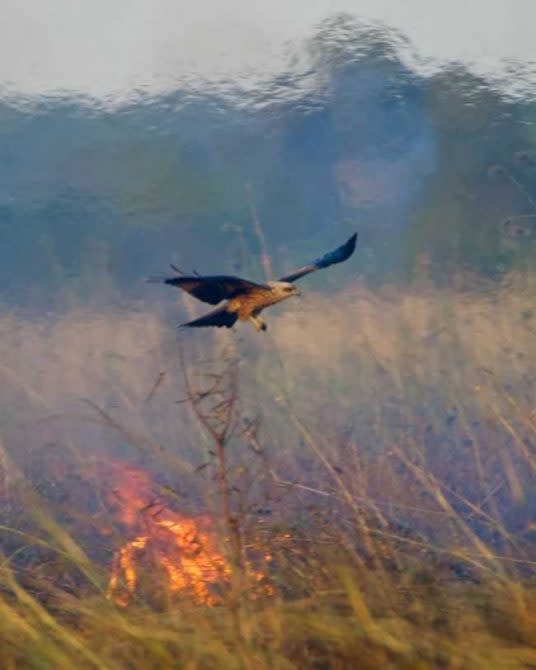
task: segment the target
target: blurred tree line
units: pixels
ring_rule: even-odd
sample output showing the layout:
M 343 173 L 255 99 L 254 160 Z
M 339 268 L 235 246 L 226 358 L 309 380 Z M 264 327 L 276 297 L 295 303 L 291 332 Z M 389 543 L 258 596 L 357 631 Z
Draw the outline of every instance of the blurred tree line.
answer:
M 0 289 L 4 300 L 20 304 L 47 304 L 67 286 L 79 296 L 88 296 L 98 287 L 135 295 L 141 278 L 174 262 L 188 270 L 242 272 L 261 279 L 260 250 L 251 218 L 260 220 L 276 272 L 308 260 L 344 239 L 353 229 L 361 232 L 361 252 L 355 265 L 340 270 L 351 277 L 358 273 L 371 283 L 409 280 L 424 259 L 435 282 L 447 282 L 460 271 L 494 278 L 534 261 L 536 229 L 536 100 L 515 95 L 455 64 L 431 75 L 417 74 L 406 62 L 404 37 L 389 30 L 363 26 L 344 16 L 327 21 L 309 41 L 302 59 L 308 67 L 279 75 L 252 94 L 215 88 L 180 90 L 162 96 L 139 96 L 117 108 L 73 98 L 5 99 L 0 105 Z M 321 273 L 310 280 L 320 287 L 334 279 Z

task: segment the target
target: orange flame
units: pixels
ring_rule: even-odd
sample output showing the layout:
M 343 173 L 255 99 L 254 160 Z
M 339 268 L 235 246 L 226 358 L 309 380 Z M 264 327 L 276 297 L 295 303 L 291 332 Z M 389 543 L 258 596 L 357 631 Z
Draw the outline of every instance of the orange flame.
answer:
M 142 471 L 112 463 L 111 470 L 115 485 L 113 489 L 113 501 L 119 520 L 125 525 L 138 531 L 133 539 L 125 543 L 114 555 L 107 597 L 124 607 L 137 589 L 140 579 L 140 570 L 146 556 L 150 556 L 151 562 L 165 575 L 167 588 L 173 593 L 179 592 L 191 595 L 196 602 L 208 605 L 216 604 L 217 597 L 213 592 L 212 585 L 228 583 L 231 574 L 230 566 L 218 549 L 215 533 L 210 530 L 210 519 L 203 517 L 190 518 L 177 514 L 155 500 L 152 483 L 148 475 Z

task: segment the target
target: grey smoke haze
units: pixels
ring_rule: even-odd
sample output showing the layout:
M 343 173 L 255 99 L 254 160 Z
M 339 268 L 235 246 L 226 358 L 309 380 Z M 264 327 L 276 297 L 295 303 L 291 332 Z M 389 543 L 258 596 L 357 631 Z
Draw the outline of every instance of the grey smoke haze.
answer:
M 389 25 L 408 38 L 412 46 L 404 56 L 414 62 L 414 54 L 420 59 L 420 68 L 431 69 L 453 61 L 462 63 L 480 74 L 504 76 L 513 62 L 524 63 L 535 76 L 534 24 L 536 19 L 536 7 L 532 0 L 517 0 L 512 4 L 495 0 L 453 0 L 446 2 L 419 0 L 301 0 L 289 3 L 282 0 L 254 3 L 243 0 L 189 2 L 184 0 L 93 0 L 60 0 L 21 2 L 17 0 L 3 0 L 0 33 L 0 86 L 9 91 L 35 95 L 60 91 L 101 97 L 116 96 L 124 99 L 136 88 L 154 93 L 174 90 L 179 82 L 201 80 L 215 81 L 226 80 L 248 88 L 289 68 L 289 58 L 296 55 L 302 43 L 329 17 L 339 13 L 347 13 L 362 21 Z
M 473 272 L 495 277 L 523 262 L 532 247 L 504 238 L 499 225 L 506 217 L 521 215 L 530 236 L 529 189 L 531 162 L 513 166 L 515 179 L 492 180 L 489 170 L 494 163 L 511 164 L 516 151 L 533 149 L 531 96 L 512 98 L 496 84 L 508 57 L 525 58 L 509 79 L 509 90 L 523 89 L 530 60 L 520 13 L 507 17 L 504 8 L 484 12 L 482 2 L 471 3 L 462 22 L 452 6 L 441 14 L 418 2 L 405 3 L 406 14 L 394 3 L 361 3 L 356 13 L 368 20 L 332 12 L 352 8 L 341 3 L 293 4 L 287 11 L 275 4 L 258 8 L 227 3 L 225 16 L 219 5 L 168 3 L 56 3 L 29 8 L 11 2 L 4 8 L 10 27 L 0 45 L 11 58 L 0 58 L 4 96 L 0 105 L 0 223 L 4 242 L 0 249 L 0 288 L 5 301 L 48 305 L 70 290 L 86 297 L 120 286 L 120 296 L 140 295 L 142 278 L 174 261 L 204 271 L 260 273 L 259 249 L 252 225 L 252 204 L 260 217 L 277 272 L 310 259 L 358 229 L 361 233 L 358 273 L 375 282 L 411 276 L 416 258 L 430 257 L 436 279 L 452 276 L 453 269 L 469 268 Z M 372 20 L 390 20 L 394 28 L 370 24 Z M 519 3 L 528 22 L 532 4 Z M 311 279 L 320 288 L 330 276 Z M 474 73 L 488 69 L 491 79 Z M 466 64 L 444 65 L 454 58 Z

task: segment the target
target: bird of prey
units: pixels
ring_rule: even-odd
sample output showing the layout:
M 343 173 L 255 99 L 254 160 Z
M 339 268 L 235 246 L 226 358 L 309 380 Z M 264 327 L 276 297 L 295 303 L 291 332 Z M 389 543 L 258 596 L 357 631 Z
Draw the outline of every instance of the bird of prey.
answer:
M 357 237 L 356 232 L 341 246 L 308 264 L 282 277 L 276 281 L 269 281 L 264 284 L 254 282 L 234 276 L 219 275 L 203 276 L 196 274 L 186 275 L 174 266 L 170 266 L 177 274 L 171 277 L 152 277 L 149 281 L 164 283 L 182 289 L 201 301 L 214 305 L 223 304 L 205 315 L 192 321 L 183 324 L 179 327 L 206 327 L 210 326 L 231 328 L 237 320 L 252 322 L 257 331 L 266 330 L 267 326 L 260 314 L 265 308 L 291 297 L 302 295 L 293 282 L 310 273 L 347 260 L 354 253 Z

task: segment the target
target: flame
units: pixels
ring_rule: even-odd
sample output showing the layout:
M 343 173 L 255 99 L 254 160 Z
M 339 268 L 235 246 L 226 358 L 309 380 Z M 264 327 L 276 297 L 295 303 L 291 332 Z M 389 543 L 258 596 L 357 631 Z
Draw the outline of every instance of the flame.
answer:
M 189 594 L 196 602 L 207 605 L 214 605 L 217 601 L 214 586 L 228 583 L 231 575 L 230 566 L 218 548 L 216 534 L 211 527 L 211 520 L 207 517 L 187 517 L 174 512 L 155 499 L 153 484 L 148 474 L 140 470 L 114 463 L 110 465 L 114 484 L 112 491 L 112 504 L 121 523 L 135 533 L 134 537 L 117 550 L 113 557 L 111 574 L 108 586 L 107 597 L 124 607 L 139 587 L 141 571 L 148 561 L 162 573 L 168 592 Z
M 214 605 L 218 598 L 211 592 L 210 585 L 228 582 L 230 578 L 230 568 L 224 557 L 216 548 L 213 535 L 200 529 L 200 520 L 176 515 L 176 519 L 156 519 L 151 523 L 155 526 L 146 534 L 138 536 L 121 547 L 115 554 L 108 589 L 108 597 L 115 600 L 119 605 L 126 605 L 130 596 L 136 591 L 139 580 L 138 574 L 143 557 L 150 550 L 152 560 L 160 567 L 167 578 L 167 585 L 170 592 L 190 593 L 197 602 L 208 605 Z

